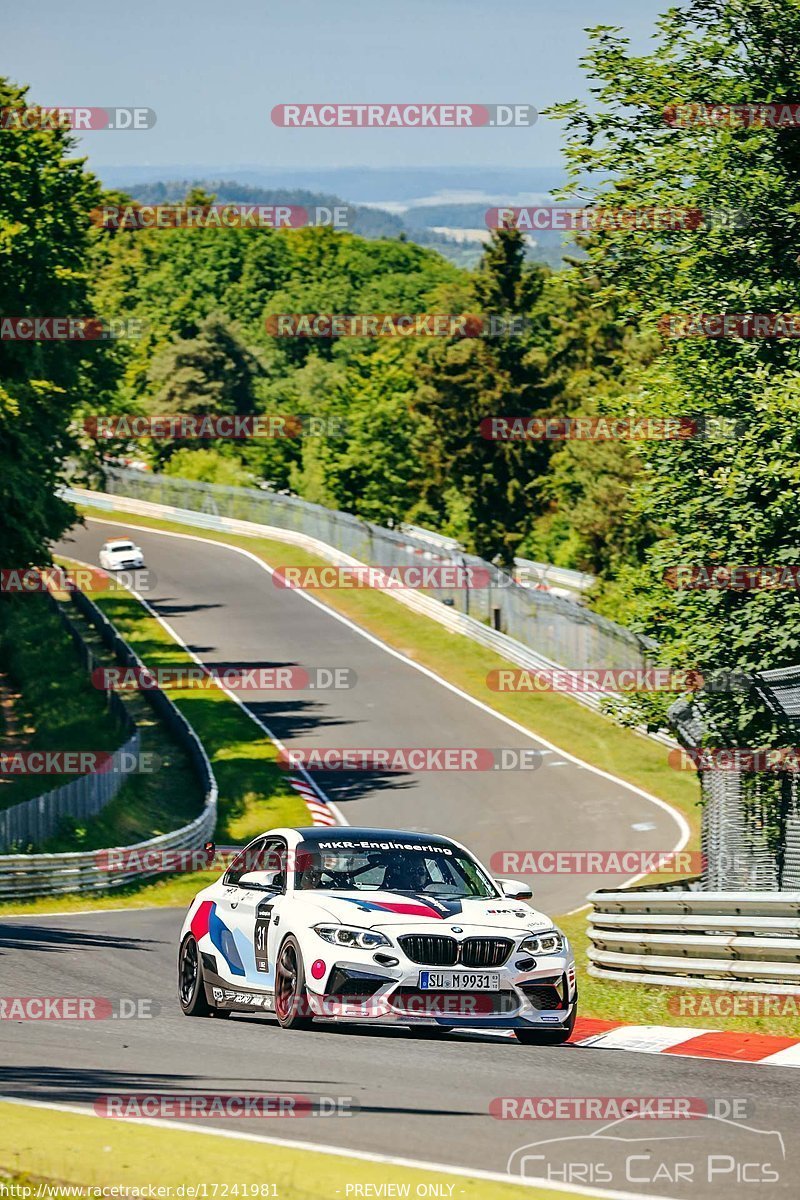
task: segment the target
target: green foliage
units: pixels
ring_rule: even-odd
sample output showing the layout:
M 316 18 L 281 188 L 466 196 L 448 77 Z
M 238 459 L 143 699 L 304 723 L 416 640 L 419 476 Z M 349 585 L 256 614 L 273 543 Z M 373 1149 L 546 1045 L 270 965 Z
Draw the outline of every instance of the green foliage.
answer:
M 661 317 L 671 313 L 775 313 L 795 310 L 798 283 L 797 226 L 800 209 L 800 144 L 796 128 L 711 125 L 671 126 L 663 116 L 667 106 L 691 101 L 732 104 L 783 101 L 796 93 L 800 7 L 755 0 L 693 0 L 661 18 L 655 52 L 636 56 L 618 30 L 597 28 L 585 64 L 596 86 L 592 107 L 573 102 L 555 110 L 566 122 L 574 193 L 589 194 L 603 207 L 676 207 L 711 212 L 739 210 L 748 222 L 726 227 L 714 222 L 667 232 L 603 232 L 580 238 L 588 257 L 579 272 L 599 279 L 601 299 L 651 338 Z M 631 512 L 656 535 L 639 568 L 623 571 L 628 602 L 640 628 L 660 640 L 665 661 L 710 672 L 724 668 L 755 669 L 800 661 L 800 632 L 795 591 L 674 590 L 663 583 L 663 571 L 680 564 L 771 564 L 797 561 L 800 352 L 792 339 L 665 339 L 654 361 L 642 369 L 629 399 L 639 413 L 719 416 L 737 421 L 735 436 L 643 443 L 638 447 L 643 469 L 631 495 Z M 753 702 L 728 694 L 708 697 L 707 704 L 720 736 L 740 741 L 780 737 Z M 663 718 L 663 704 L 639 705 L 655 724 Z M 616 410 L 623 412 L 627 398 L 620 394 Z
M 183 448 L 177 450 L 165 464 L 164 474 L 180 477 L 185 479 L 230 486 L 248 486 L 253 484 L 253 476 L 245 468 L 238 458 L 214 448 L 191 449 Z
M 0 508 L 3 514 L 0 550 L 3 564 L 19 566 L 48 560 L 47 543 L 70 523 L 72 509 L 54 496 L 62 461 L 71 446 L 68 430 L 70 414 L 82 392 L 89 391 L 102 399 L 113 382 L 113 357 L 106 342 L 3 340 L 0 344 Z M 85 172 L 82 161 L 70 158 L 74 142 L 65 130 L 8 129 L 0 137 L 0 313 L 4 317 L 90 317 L 94 314 L 89 298 L 89 213 L 101 195 L 96 181 Z M 25 91 L 0 76 L 0 110 L 27 107 Z
M 492 440 L 480 435 L 481 422 L 498 415 L 531 415 L 542 412 L 548 401 L 533 335 L 527 328 L 518 334 L 440 341 L 420 355 L 419 375 L 421 383 L 414 408 L 431 423 L 433 434 L 422 451 L 426 469 L 422 495 L 430 510 L 444 520 L 446 493 L 454 487 L 467 504 L 465 540 L 468 549 L 509 566 L 540 507 L 536 484 L 546 465 L 547 449 L 540 443 Z M 544 270 L 524 265 L 524 237 L 516 230 L 494 232 L 476 276 L 461 293 L 439 290 L 444 300 L 455 299 L 455 305 L 444 304 L 444 311 L 464 311 L 476 309 L 510 328 L 512 320 L 529 320 L 543 287 Z

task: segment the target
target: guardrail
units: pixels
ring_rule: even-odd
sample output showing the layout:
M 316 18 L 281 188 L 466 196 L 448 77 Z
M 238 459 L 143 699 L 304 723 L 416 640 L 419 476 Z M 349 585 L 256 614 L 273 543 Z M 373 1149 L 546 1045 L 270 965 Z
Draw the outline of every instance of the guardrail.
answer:
M 194 821 L 174 831 L 129 846 L 96 851 L 33 855 L 0 855 L 0 900 L 42 895 L 107 890 L 141 878 L 150 877 L 164 873 L 157 861 L 162 853 L 199 850 L 213 835 L 217 817 L 217 784 L 207 755 L 198 737 L 183 715 L 163 691 L 153 688 L 143 693 L 187 751 L 204 791 L 203 810 Z M 124 666 L 143 668 L 143 663 L 97 606 L 82 591 L 71 592 L 72 601 L 95 627 L 104 643 Z
M 388 529 L 353 515 L 264 489 L 216 485 L 106 465 L 106 491 L 111 494 L 171 506 L 180 510 L 236 519 L 306 535 L 361 562 L 377 568 L 427 563 L 476 568 L 488 581 L 483 587 L 431 587 L 431 593 L 451 606 L 501 629 L 536 653 L 572 669 L 597 668 L 647 668 L 656 643 L 566 597 L 516 584 L 511 575 L 484 559 L 446 545 L 434 545 L 424 530 L 419 537 L 403 530 L 408 528 Z
M 119 494 L 100 493 L 80 488 L 63 488 L 60 494 L 70 502 L 105 511 L 112 510 L 170 520 L 177 524 L 252 537 L 268 538 L 299 546 L 336 565 L 364 566 L 363 561 L 314 536 L 281 526 L 273 526 L 193 509 L 186 509 Z M 564 666 L 511 636 L 417 589 L 407 588 L 390 588 L 386 593 L 401 604 L 428 617 L 453 632 L 461 634 L 494 651 L 502 658 L 528 670 L 560 670 Z M 602 710 L 604 700 L 611 698 L 610 693 L 572 692 L 570 697 L 596 711 Z M 587 611 L 572 602 L 545 595 L 543 599 L 553 605 L 568 607 L 578 621 Z M 666 732 L 647 732 L 646 736 L 673 749 L 678 745 Z
M 589 974 L 600 979 L 707 989 L 777 993 L 800 992 L 800 892 L 713 892 L 644 888 L 596 891 L 589 896 L 592 907 L 589 928 Z
M 130 774 L 129 763 L 138 757 L 140 750 L 140 734 L 125 705 L 113 690 L 103 689 L 108 709 L 126 736 L 124 743 L 113 751 L 109 760 L 102 770 L 81 775 L 60 786 L 27 800 L 0 810 L 0 851 L 7 851 L 13 846 L 41 843 L 56 833 L 64 820 L 69 817 L 79 820 L 97 815 L 115 796 Z M 75 645 L 82 664 L 89 673 L 100 664 L 90 647 L 84 641 L 79 630 L 52 596 L 45 595 Z
M 515 561 L 515 565 L 526 569 L 533 574 L 533 579 L 546 585 L 564 589 L 571 593 L 575 592 L 580 593 L 592 587 L 596 582 L 596 577 L 590 574 L 571 569 L 559 567 L 549 563 L 544 563 L 517 557 Z

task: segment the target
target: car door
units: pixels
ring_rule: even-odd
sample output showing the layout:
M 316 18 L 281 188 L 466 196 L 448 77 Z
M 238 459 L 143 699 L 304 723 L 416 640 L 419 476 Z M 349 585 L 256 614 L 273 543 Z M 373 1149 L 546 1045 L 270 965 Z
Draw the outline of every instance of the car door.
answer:
M 223 879 L 225 914 L 219 914 L 231 930 L 243 971 L 237 982 L 243 985 L 248 984 L 261 990 L 271 990 L 274 978 L 270 933 L 274 912 L 285 892 L 287 845 L 283 838 L 261 838 L 246 848 L 244 854 L 234 861 Z
M 215 901 L 215 914 L 219 922 L 210 931 L 215 948 L 220 952 L 217 958 L 218 973 L 232 984 L 246 984 L 249 975 L 254 974 L 250 944 L 251 931 L 247 927 L 245 897 L 250 893 L 238 883 L 241 877 L 261 861 L 266 838 L 261 837 L 250 843 L 232 862 L 222 878 L 220 889 Z

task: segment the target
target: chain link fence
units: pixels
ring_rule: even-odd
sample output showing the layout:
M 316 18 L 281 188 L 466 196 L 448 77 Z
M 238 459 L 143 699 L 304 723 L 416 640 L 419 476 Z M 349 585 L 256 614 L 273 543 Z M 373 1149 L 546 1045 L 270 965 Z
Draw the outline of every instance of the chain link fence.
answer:
M 796 773 L 789 771 L 746 771 L 733 765 L 724 768 L 716 767 L 700 770 L 702 800 L 701 843 L 704 861 L 702 888 L 707 891 L 753 891 L 800 890 L 800 782 Z M 687 701 L 679 701 L 670 709 L 670 718 L 683 745 L 692 752 L 701 748 L 706 731 L 697 705 Z
M 574 669 L 603 668 L 646 669 L 654 643 L 570 600 L 522 585 L 492 563 L 457 550 L 448 549 L 405 532 L 384 528 L 347 513 L 331 510 L 298 498 L 252 488 L 214 485 L 122 468 L 108 467 L 105 488 L 108 493 L 199 512 L 257 523 L 296 532 L 319 540 L 371 566 L 387 568 L 423 563 L 477 568 L 488 581 L 486 588 L 428 588 L 427 594 L 513 638 L 559 666 Z

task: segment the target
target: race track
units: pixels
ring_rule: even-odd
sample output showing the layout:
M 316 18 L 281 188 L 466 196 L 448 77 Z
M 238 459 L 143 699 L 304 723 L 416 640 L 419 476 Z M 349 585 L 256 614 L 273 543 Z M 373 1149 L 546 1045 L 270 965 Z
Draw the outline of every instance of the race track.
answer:
M 769 1198 L 796 1196 L 796 1073 L 787 1069 L 576 1046 L 534 1048 L 497 1035 L 457 1034 L 433 1041 L 413 1031 L 323 1028 L 288 1033 L 267 1017 L 235 1016 L 228 1021 L 192 1021 L 181 1014 L 175 994 L 175 958 L 182 913 L 173 909 L 131 910 L 0 920 L 0 995 L 152 998 L 153 1016 L 125 1021 L 0 1021 L 0 1095 L 90 1106 L 106 1094 L 163 1092 L 290 1093 L 351 1097 L 358 1111 L 350 1117 L 218 1121 L 222 1127 L 473 1169 L 506 1172 L 512 1154 L 530 1143 L 548 1141 L 510 1162 L 513 1171 L 635 1195 L 731 1198 L 753 1192 L 753 1172 L 772 1161 L 781 1178 L 755 1190 Z M 530 746 L 538 743 L 419 671 L 294 592 L 275 588 L 268 574 L 248 557 L 206 542 L 132 529 L 158 579 L 148 599 L 208 666 L 289 664 L 352 668 L 359 682 L 351 691 L 248 694 L 245 702 L 290 746 Z M 351 822 L 443 831 L 465 841 L 485 860 L 501 848 L 673 848 L 681 831 L 669 813 L 635 792 L 551 753 L 537 772 L 390 775 L 329 773 L 321 782 Z M 506 1097 L 661 1096 L 747 1103 L 747 1121 L 733 1124 L 712 1116 L 694 1121 L 627 1121 L 598 1142 L 599 1122 L 495 1120 L 488 1112 L 493 1098 Z M 536 882 L 536 903 L 554 913 L 581 905 L 590 887 L 620 880 L 543 875 Z M 102 540 L 125 527 L 92 522 L 58 545 L 58 552 L 95 563 Z M 708 1182 L 708 1154 L 731 1165 Z
M 667 1181 L 646 1188 L 634 1180 L 656 1175 L 658 1164 L 687 1164 L 700 1155 L 728 1155 L 740 1164 L 775 1156 L 774 1138 L 716 1120 L 627 1122 L 620 1142 L 569 1143 L 573 1175 L 582 1162 L 613 1173 L 604 1187 L 656 1196 L 732 1198 L 751 1194 L 788 1199 L 797 1195 L 797 1073 L 789 1069 L 578 1047 L 534 1048 L 491 1035 L 459 1034 L 434 1043 L 406 1030 L 366 1031 L 362 1028 L 285 1031 L 269 1018 L 234 1016 L 228 1021 L 186 1019 L 175 997 L 175 954 L 182 913 L 171 908 L 58 916 L 5 918 L 0 924 L 0 973 L 3 995 L 151 997 L 161 1009 L 150 1019 L 83 1021 L 0 1021 L 0 1094 L 89 1106 L 107 1093 L 220 1092 L 252 1095 L 270 1092 L 352 1097 L 360 1111 L 350 1117 L 221 1120 L 220 1127 L 460 1166 L 503 1172 L 513 1151 L 536 1141 L 594 1133 L 603 1122 L 494 1120 L 487 1112 L 492 1098 L 507 1096 L 643 1096 L 748 1099 L 751 1116 L 744 1124 L 756 1131 L 781 1131 L 788 1159 L 778 1161 L 782 1182 L 753 1189 L 724 1178 L 707 1185 L 702 1176 L 682 1187 Z M 563 1170 L 563 1147 L 551 1146 L 530 1151 L 545 1154 L 551 1170 Z M 532 1160 L 526 1173 L 539 1176 L 548 1168 Z
M 442 832 L 465 843 L 485 862 L 502 850 L 672 850 L 678 843 L 681 830 L 672 814 L 626 786 L 581 767 L 445 687 L 296 592 L 275 586 L 269 574 L 250 558 L 218 543 L 90 520 L 87 529 L 77 528 L 57 546 L 57 552 L 97 564 L 101 543 L 114 534 L 128 532 L 142 547 L 157 584 L 145 597 L 208 667 L 342 666 L 356 672 L 357 684 L 350 690 L 241 692 L 241 698 L 289 748 L 334 747 L 454 747 L 541 748 L 543 765 L 537 770 L 395 773 L 376 771 L 314 773 L 317 780 L 350 824 Z M 581 906 L 592 887 L 620 885 L 624 877 L 564 875 L 539 875 L 534 882 L 536 904 L 555 914 Z

